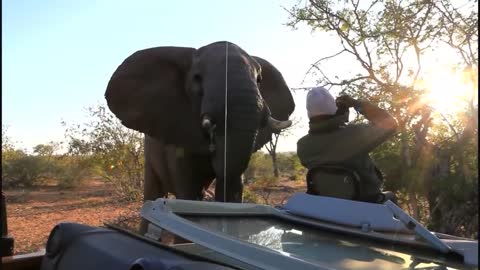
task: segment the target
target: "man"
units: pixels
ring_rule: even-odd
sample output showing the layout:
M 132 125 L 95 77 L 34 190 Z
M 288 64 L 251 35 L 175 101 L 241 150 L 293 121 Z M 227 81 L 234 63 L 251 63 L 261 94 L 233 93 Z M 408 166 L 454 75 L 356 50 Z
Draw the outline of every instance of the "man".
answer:
M 380 189 L 383 179 L 382 175 L 369 156 L 369 152 L 393 135 L 398 127 L 394 118 L 384 110 L 365 100 L 357 100 L 347 95 L 342 95 L 335 100 L 331 94 L 323 87 L 317 87 L 310 90 L 307 96 L 306 104 L 309 120 L 309 133 L 297 142 L 297 152 L 301 162 L 309 170 L 321 167 L 345 168 L 356 176 L 359 181 L 358 188 L 355 192 L 356 200 L 368 202 L 380 203 L 387 199 L 395 200 L 391 192 L 382 193 Z M 365 116 L 369 123 L 359 124 L 348 124 L 348 109 L 352 107 L 359 113 Z M 324 185 L 323 189 L 337 188 L 342 184 L 338 181 Z M 331 177 L 327 174 L 314 181 L 327 181 Z

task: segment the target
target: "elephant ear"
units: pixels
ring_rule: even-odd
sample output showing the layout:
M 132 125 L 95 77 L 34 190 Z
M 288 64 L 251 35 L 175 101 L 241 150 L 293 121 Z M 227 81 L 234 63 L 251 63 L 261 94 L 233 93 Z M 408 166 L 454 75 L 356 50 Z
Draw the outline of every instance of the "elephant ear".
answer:
M 195 121 L 194 113 L 185 89 L 185 81 L 192 62 L 192 56 L 196 49 L 181 47 L 156 47 L 138 51 L 126 58 L 113 74 L 106 89 L 105 96 L 109 109 L 121 120 L 122 124 L 129 128 L 139 131 L 168 143 L 180 145 L 190 141 L 195 134 L 195 122 L 199 125 L 199 120 Z
M 288 120 L 290 115 L 292 114 L 295 108 L 295 104 L 290 90 L 282 75 L 278 69 L 266 60 L 259 57 L 254 56 L 253 57 L 261 67 L 262 80 L 260 84 L 260 91 L 263 97 L 270 109 L 273 117 L 279 120 Z M 255 151 L 264 146 L 267 142 L 271 140 L 272 132 L 271 128 L 266 127 L 261 129 L 260 129 L 256 139 Z

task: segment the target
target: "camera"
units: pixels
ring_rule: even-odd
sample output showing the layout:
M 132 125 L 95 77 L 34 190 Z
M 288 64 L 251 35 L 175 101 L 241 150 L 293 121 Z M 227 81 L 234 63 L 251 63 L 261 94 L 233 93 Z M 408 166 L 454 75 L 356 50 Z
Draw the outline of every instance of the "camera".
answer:
M 337 116 L 344 116 L 344 122 L 348 122 L 349 120 L 349 107 L 344 105 L 343 103 L 337 103 L 337 110 L 335 114 Z

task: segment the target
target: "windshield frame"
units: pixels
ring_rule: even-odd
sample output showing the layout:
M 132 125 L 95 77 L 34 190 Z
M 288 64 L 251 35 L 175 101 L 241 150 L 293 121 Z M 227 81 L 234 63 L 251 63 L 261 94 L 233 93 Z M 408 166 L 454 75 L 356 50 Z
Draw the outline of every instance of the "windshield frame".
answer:
M 147 201 L 142 208 L 141 216 L 153 224 L 174 234 L 219 253 L 256 268 L 269 269 L 291 269 L 296 266 L 305 269 L 332 269 L 326 266 L 287 256 L 271 249 L 243 241 L 222 233 L 209 230 L 189 220 L 183 216 L 194 216 L 251 217 L 258 217 L 273 218 L 322 230 L 349 235 L 387 243 L 393 243 L 408 249 L 415 248 L 431 254 L 440 254 L 427 243 L 419 240 L 414 233 L 390 233 L 370 231 L 366 232 L 354 227 L 342 226 L 319 220 L 293 215 L 284 210 L 266 205 L 210 202 L 169 199 L 158 199 L 154 201 Z M 452 257 L 447 260 L 449 265 L 463 268 L 467 267 L 460 258 Z M 445 259 L 436 260 L 428 259 L 433 263 L 446 263 Z M 416 254 L 409 254 L 416 257 Z

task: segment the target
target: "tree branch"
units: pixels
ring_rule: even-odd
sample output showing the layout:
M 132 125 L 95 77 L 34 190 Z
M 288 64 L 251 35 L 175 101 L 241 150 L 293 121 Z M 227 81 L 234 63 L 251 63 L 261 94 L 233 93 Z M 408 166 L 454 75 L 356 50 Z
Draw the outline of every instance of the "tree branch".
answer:
M 332 55 L 324 57 L 316 61 L 315 63 L 311 64 L 311 67 L 307 70 L 305 75 L 302 81 L 302 85 L 305 80 L 307 75 L 315 68 L 319 69 L 318 66 L 320 63 L 321 62 L 330 59 L 339 55 L 347 51 L 344 49 L 341 50 L 341 51 Z

